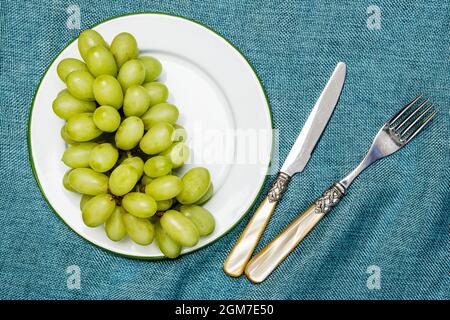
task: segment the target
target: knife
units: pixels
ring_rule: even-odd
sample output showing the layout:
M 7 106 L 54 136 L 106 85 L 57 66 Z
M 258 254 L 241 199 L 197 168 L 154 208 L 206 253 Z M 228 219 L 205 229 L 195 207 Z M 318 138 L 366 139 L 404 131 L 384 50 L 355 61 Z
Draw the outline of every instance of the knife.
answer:
M 308 162 L 313 151 L 332 114 L 341 93 L 345 79 L 346 71 L 346 66 L 344 62 L 339 62 L 325 87 L 313 108 L 286 159 L 281 169 L 266 196 L 261 203 L 230 253 L 224 263 L 224 272 L 229 275 L 235 277 L 242 275 L 246 265 L 250 258 L 270 218 L 288 185 L 291 178 L 297 173 L 302 172 Z

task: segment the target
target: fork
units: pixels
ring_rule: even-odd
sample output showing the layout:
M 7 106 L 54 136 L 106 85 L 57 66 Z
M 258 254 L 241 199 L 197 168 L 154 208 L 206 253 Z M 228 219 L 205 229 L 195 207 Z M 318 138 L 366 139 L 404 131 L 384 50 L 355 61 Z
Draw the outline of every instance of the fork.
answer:
M 432 103 L 428 103 L 428 99 L 423 99 L 421 94 L 407 104 L 396 114 L 384 124 L 375 137 L 369 150 L 360 164 L 343 179 L 335 183 L 326 191 L 283 231 L 256 255 L 250 260 L 246 267 L 245 272 L 246 276 L 253 282 L 257 283 L 261 282 L 269 276 L 285 258 L 304 238 L 321 219 L 328 212 L 340 201 L 356 177 L 365 169 L 373 163 L 382 158 L 389 156 L 403 147 L 409 142 L 429 123 L 436 114 Z

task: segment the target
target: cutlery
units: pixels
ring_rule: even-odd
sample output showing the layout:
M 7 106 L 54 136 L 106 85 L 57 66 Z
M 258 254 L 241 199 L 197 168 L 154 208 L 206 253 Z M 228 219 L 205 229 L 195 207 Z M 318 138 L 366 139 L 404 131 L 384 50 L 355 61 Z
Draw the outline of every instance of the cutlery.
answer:
M 224 270 L 226 274 L 236 277 L 240 276 L 244 271 L 245 267 L 253 252 L 270 218 L 288 185 L 289 182 L 293 175 L 303 171 L 312 153 L 314 148 L 326 126 L 332 114 L 341 93 L 345 78 L 346 70 L 346 66 L 344 62 L 339 62 L 336 67 L 324 89 L 313 108 L 285 161 L 281 169 L 266 196 L 256 211 L 224 263 Z
M 253 282 L 257 283 L 262 282 L 303 239 L 320 220 L 326 214 L 340 201 L 356 177 L 365 169 L 373 163 L 382 158 L 389 156 L 403 147 L 409 142 L 429 123 L 436 114 L 432 104 L 428 103 L 428 99 L 421 99 L 421 94 L 405 106 L 395 115 L 391 119 L 386 122 L 375 137 L 369 150 L 364 158 L 358 166 L 343 179 L 333 185 L 326 191 L 295 220 L 271 242 L 250 260 L 246 267 L 245 272 L 246 276 Z

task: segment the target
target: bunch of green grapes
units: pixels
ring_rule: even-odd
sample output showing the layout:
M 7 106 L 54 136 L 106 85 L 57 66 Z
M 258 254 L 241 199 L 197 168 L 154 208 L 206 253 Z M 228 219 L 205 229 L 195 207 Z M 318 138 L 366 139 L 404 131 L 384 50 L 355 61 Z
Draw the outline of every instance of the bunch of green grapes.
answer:
M 57 66 L 57 74 L 67 87 L 58 94 L 52 105 L 55 114 L 66 121 L 60 134 L 68 146 L 61 159 L 71 169 L 64 175 L 63 184 L 66 189 L 82 194 L 80 206 L 84 223 L 89 227 L 103 226 L 108 237 L 114 241 L 119 241 L 128 235 L 136 244 L 149 245 L 156 238 L 157 245 L 165 256 L 173 259 L 179 255 L 183 246 L 190 247 L 196 245 L 200 237 L 212 234 L 216 223 L 210 212 L 200 206 L 213 196 L 213 187 L 208 169 L 201 167 L 193 168 L 179 178 L 173 170 L 180 168 L 189 156 L 189 149 L 186 144 L 186 130 L 177 123 L 179 112 L 176 106 L 167 102 L 168 90 L 164 84 L 156 81 L 161 73 L 162 65 L 155 57 L 141 56 L 135 39 L 130 33 L 119 33 L 109 46 L 100 34 L 93 30 L 86 30 L 78 37 L 78 49 L 84 61 L 72 58 L 63 59 Z

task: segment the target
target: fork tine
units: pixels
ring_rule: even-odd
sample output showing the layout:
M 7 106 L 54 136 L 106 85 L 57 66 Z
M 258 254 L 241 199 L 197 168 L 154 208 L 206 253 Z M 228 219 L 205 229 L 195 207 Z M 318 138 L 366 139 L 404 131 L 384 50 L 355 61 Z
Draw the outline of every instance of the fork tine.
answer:
M 432 120 L 437 113 L 437 111 L 433 111 L 423 122 L 420 126 L 416 128 L 408 138 L 406 138 L 405 143 L 405 144 L 412 140 L 428 123 Z
M 426 99 L 420 103 L 404 120 L 402 120 L 400 124 L 396 125 L 394 129 L 398 132 L 400 129 L 402 127 L 408 123 L 416 114 L 428 101 L 428 99 Z
M 423 118 L 426 113 L 433 107 L 433 104 L 431 102 L 424 110 L 420 112 L 420 113 L 406 128 L 401 131 L 400 136 L 402 136 L 406 134 L 414 125 L 418 123 L 419 120 Z
M 394 123 L 410 108 L 416 101 L 422 97 L 422 94 L 419 94 L 418 96 L 411 101 L 406 105 L 389 120 L 388 120 L 387 124 L 390 126 Z

